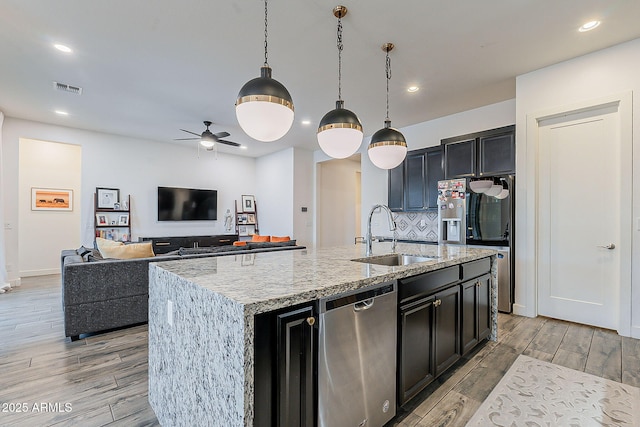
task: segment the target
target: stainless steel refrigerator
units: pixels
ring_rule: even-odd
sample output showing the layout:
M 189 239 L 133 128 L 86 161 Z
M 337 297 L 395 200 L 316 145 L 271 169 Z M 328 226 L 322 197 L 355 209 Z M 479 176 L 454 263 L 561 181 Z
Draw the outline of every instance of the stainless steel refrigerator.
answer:
M 457 179 L 438 181 L 438 214 L 439 243 L 450 244 L 462 244 L 472 247 L 490 247 L 498 251 L 498 310 L 504 312 L 512 312 L 514 286 L 513 279 L 514 275 L 513 248 L 514 176 L 500 176 L 496 177 L 485 177 L 478 179 Z

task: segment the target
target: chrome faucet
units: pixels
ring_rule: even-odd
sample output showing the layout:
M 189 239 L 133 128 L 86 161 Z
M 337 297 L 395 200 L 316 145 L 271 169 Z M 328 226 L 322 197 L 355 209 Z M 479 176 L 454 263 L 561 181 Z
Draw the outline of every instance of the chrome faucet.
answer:
M 393 218 L 393 215 L 391 210 L 388 206 L 380 204 L 375 204 L 372 208 L 369 214 L 367 225 L 367 234 L 366 239 L 367 245 L 366 252 L 366 256 L 370 256 L 372 253 L 372 242 L 373 238 L 371 228 L 372 217 L 374 212 L 379 208 L 386 210 L 388 217 L 390 231 L 394 232 L 396 230 L 396 224 Z M 392 243 L 392 252 L 395 252 L 396 248 L 396 238 L 394 233 Z

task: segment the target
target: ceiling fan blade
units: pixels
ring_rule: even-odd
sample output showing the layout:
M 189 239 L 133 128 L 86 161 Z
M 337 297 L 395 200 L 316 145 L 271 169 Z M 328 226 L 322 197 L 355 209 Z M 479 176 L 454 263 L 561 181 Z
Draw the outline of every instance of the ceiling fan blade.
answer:
M 179 140 L 177 141 L 184 140 L 198 140 L 202 138 L 178 138 L 180 139 L 173 139 L 175 140 Z
M 238 147 L 241 145 L 238 143 L 229 141 L 218 139 L 218 141 L 217 142 L 228 145 Z
M 180 129 L 180 130 L 197 136 L 201 136 L 201 134 L 199 133 L 192 132 L 184 129 Z
M 226 132 L 222 131 L 224 132 L 219 132 L 214 134 L 215 137 L 218 138 L 222 138 L 230 136 L 231 135 L 227 132 Z

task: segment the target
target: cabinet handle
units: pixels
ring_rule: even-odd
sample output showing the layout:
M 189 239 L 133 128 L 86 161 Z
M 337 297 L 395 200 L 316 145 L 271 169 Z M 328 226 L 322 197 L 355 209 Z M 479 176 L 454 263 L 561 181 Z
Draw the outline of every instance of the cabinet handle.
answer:
M 308 317 L 306 320 L 309 325 L 312 326 L 314 325 L 316 321 L 315 317 Z
M 441 305 L 442 301 L 439 299 L 434 301 L 434 305 L 435 307 L 439 307 Z
M 170 245 L 170 242 L 156 242 L 155 245 L 158 246 L 166 246 Z
M 229 239 L 220 239 L 219 242 L 222 242 L 220 243 L 224 242 L 228 242 L 231 240 Z

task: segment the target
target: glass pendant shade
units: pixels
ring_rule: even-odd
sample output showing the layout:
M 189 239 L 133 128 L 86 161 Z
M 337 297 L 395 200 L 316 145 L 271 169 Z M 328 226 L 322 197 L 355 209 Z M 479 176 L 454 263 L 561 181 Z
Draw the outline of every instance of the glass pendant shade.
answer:
M 495 197 L 496 196 L 497 196 L 502 192 L 503 188 L 503 186 L 499 184 L 493 184 L 485 193 L 486 195 Z
M 240 90 L 236 103 L 236 116 L 240 126 L 247 135 L 262 142 L 271 142 L 281 138 L 288 132 L 294 122 L 294 108 L 291 96 L 286 88 L 279 82 L 271 77 L 271 68 L 264 65 L 261 69 L 261 76 L 246 83 Z
M 317 135 L 318 142 L 323 152 L 332 158 L 341 159 L 349 157 L 357 152 L 361 144 L 363 137 L 363 133 L 362 126 L 356 114 L 349 110 L 344 108 L 344 101 L 340 100 L 336 102 L 336 108 L 324 115 L 319 125 Z
M 390 126 L 390 121 L 386 120 L 384 128 L 377 131 L 372 137 L 368 147 L 368 155 L 373 164 L 379 168 L 384 169 L 392 169 L 400 165 L 406 157 L 407 149 L 407 143 L 402 133 Z
M 470 189 L 476 193 L 484 193 L 489 189 L 491 188 L 493 184 L 493 180 L 488 180 L 484 179 L 486 180 L 481 180 L 471 181 L 469 184 Z

